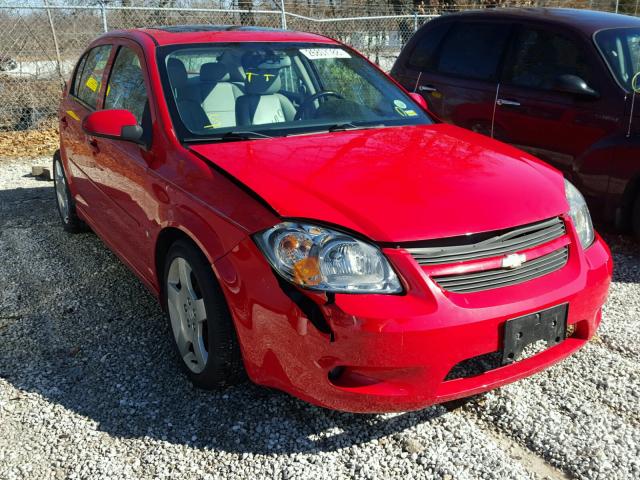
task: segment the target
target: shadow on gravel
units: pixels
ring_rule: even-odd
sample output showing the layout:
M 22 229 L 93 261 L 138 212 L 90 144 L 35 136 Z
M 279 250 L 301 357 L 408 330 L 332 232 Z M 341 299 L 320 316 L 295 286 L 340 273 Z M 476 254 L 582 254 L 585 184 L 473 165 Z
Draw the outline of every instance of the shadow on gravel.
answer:
M 96 424 L 96 428 L 116 437 L 156 439 L 197 448 L 242 453 L 282 453 L 332 451 L 391 435 L 401 439 L 404 430 L 419 423 L 432 421 L 447 412 L 443 407 L 434 407 L 417 412 L 394 415 L 352 415 L 317 408 L 283 394 L 246 383 L 222 392 L 205 392 L 194 389 L 181 372 L 169 342 L 169 332 L 159 306 L 142 285 L 93 234 L 68 235 L 58 226 L 52 188 L 0 189 L 0 283 L 4 284 L 0 292 L 0 376 L 19 390 L 33 392 Z
M 602 236 L 610 247 L 614 262 L 613 281 L 627 283 L 640 283 L 640 241 L 635 239 L 629 235 L 623 235 L 607 233 Z

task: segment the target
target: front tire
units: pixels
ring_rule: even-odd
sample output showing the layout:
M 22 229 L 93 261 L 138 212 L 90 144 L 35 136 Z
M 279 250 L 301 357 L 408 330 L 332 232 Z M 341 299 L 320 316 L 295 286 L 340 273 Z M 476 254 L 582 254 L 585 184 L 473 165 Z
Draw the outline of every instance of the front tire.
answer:
M 165 260 L 164 275 L 164 301 L 174 346 L 184 370 L 192 383 L 202 389 L 213 389 L 238 383 L 244 376 L 244 370 L 233 324 L 225 299 L 212 271 L 211 266 L 199 249 L 189 242 L 180 240 L 172 245 Z
M 66 174 L 61 159 L 59 150 L 53 155 L 53 173 L 57 207 L 64 230 L 71 233 L 77 233 L 84 230 L 84 225 L 77 215 L 75 203 L 72 197 L 69 189 Z

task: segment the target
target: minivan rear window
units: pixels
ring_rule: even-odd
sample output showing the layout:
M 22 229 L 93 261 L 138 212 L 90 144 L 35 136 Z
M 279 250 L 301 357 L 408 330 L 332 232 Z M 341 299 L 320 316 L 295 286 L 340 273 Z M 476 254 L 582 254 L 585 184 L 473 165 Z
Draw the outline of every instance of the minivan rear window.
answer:
M 497 76 L 497 70 L 510 30 L 510 25 L 498 23 L 476 22 L 458 22 L 445 37 L 439 53 L 437 69 L 438 73 L 477 80 L 494 80 Z
M 628 91 L 640 88 L 638 80 L 634 86 L 633 78 L 640 70 L 640 28 L 616 28 L 614 29 L 608 29 L 597 32 L 594 38 L 597 46 L 617 81 Z

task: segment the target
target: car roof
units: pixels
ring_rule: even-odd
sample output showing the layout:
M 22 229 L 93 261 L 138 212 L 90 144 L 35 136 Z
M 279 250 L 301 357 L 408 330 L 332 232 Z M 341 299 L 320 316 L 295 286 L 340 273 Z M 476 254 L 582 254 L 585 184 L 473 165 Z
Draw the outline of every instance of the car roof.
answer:
M 581 9 L 561 8 L 541 8 L 497 8 L 469 11 L 445 15 L 441 18 L 502 18 L 515 20 L 532 20 L 545 22 L 561 26 L 576 28 L 589 35 L 606 28 L 623 27 L 640 27 L 640 18 L 612 13 Z
M 307 42 L 337 44 L 336 41 L 324 36 L 316 34 L 263 27 L 223 25 L 174 25 L 170 26 L 161 26 L 110 32 L 108 35 L 123 35 L 135 37 L 141 34 L 151 36 L 157 46 L 177 44 L 228 42 Z

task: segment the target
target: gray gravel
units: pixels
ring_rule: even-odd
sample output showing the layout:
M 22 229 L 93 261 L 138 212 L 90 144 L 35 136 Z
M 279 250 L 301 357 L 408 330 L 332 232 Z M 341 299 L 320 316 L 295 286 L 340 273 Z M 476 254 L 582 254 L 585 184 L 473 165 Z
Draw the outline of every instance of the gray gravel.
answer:
M 615 279 L 598 336 L 578 354 L 541 374 L 490 393 L 452 412 L 438 405 L 416 413 L 360 416 L 323 410 L 273 391 L 247 383 L 215 394 L 192 389 L 173 358 L 163 314 L 141 284 L 93 234 L 68 235 L 59 227 L 51 183 L 26 177 L 32 164 L 48 164 L 50 159 L 0 159 L 0 479 L 168 478 L 274 478 L 278 479 L 403 478 L 475 479 L 480 478 L 553 478 L 623 479 L 640 478 L 640 247 L 625 237 L 607 236 L 615 256 Z

